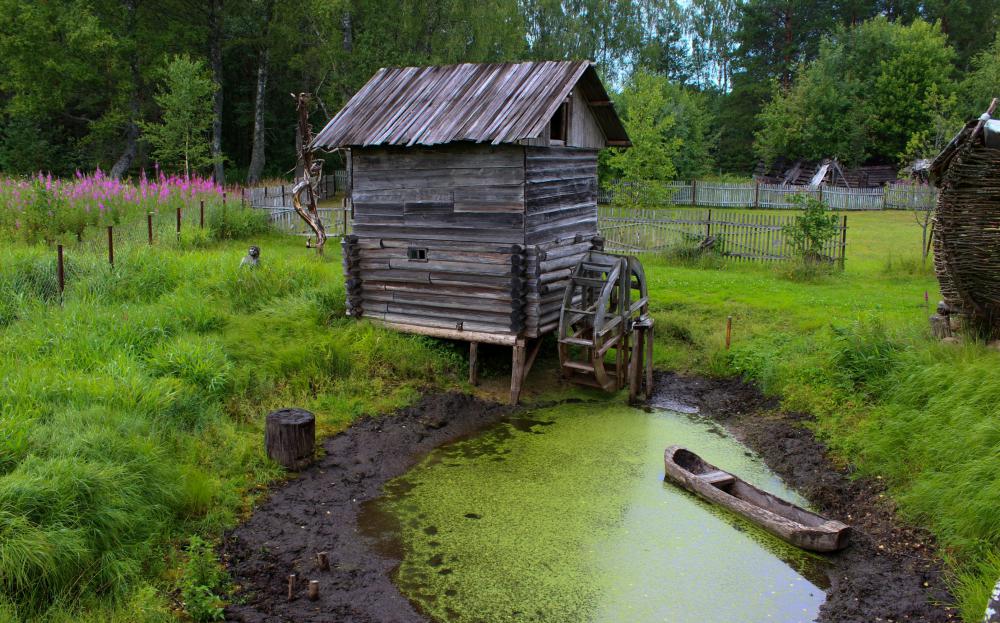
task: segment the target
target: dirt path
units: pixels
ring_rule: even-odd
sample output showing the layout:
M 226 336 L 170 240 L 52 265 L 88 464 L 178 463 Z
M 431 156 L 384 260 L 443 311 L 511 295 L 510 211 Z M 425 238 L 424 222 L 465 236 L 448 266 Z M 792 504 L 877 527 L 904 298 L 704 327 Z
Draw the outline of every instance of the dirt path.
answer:
M 250 519 L 227 535 L 221 551 L 239 589 L 226 613 L 227 620 L 248 622 L 307 621 L 374 623 L 425 622 L 387 578 L 398 562 L 378 556 L 358 533 L 356 521 L 360 504 L 379 495 L 383 483 L 403 473 L 432 448 L 473 433 L 511 413 L 512 409 L 456 394 L 428 396 L 418 404 L 393 415 L 361 420 L 343 433 L 324 442 L 325 456 L 298 478 L 276 488 Z M 676 408 L 690 406 L 719 421 L 763 457 L 770 467 L 824 512 L 849 523 L 856 528 L 854 545 L 832 558 L 831 588 L 819 619 L 820 623 L 870 623 L 876 621 L 916 621 L 930 623 L 957 620 L 957 615 L 931 602 L 950 602 L 931 540 L 923 533 L 903 527 L 894 518 L 893 508 L 877 482 L 850 479 L 828 459 L 824 448 L 803 425 L 806 416 L 778 412 L 776 403 L 740 381 L 693 378 L 664 373 L 657 376 L 656 404 Z M 306 600 L 305 585 L 308 579 L 320 580 L 320 600 Z M 320 551 L 329 551 L 331 571 L 318 571 L 313 557 Z M 287 600 L 287 575 L 297 573 L 301 579 L 294 600 Z

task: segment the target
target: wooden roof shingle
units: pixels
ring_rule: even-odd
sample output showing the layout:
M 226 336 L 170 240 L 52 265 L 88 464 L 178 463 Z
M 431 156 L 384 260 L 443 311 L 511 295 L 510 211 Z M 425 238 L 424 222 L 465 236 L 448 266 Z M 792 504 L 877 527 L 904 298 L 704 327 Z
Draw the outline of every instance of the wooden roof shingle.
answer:
M 474 64 L 380 69 L 327 124 L 311 143 L 313 148 L 331 149 L 349 146 L 400 145 L 436 145 L 459 141 L 499 144 L 540 137 L 560 105 L 576 85 L 587 101 L 597 103 L 589 108 L 610 144 L 624 146 L 630 145 L 627 134 L 593 65 L 588 61 L 545 61 L 541 62 Z

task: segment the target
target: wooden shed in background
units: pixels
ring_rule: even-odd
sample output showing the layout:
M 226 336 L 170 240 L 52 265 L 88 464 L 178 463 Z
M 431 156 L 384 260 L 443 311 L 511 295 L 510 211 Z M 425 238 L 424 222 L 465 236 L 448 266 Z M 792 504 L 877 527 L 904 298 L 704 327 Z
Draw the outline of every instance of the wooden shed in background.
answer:
M 513 346 L 511 400 L 515 403 L 541 337 L 557 328 L 565 285 L 575 264 L 589 249 L 602 247 L 597 228 L 597 153 L 607 146 L 629 147 L 630 141 L 592 64 L 588 61 L 461 65 L 380 69 L 314 139 L 313 148 L 348 152 L 348 194 L 352 208 L 353 234 L 343 241 L 348 314 L 383 323 L 397 330 L 470 342 L 470 377 L 475 383 L 478 342 Z

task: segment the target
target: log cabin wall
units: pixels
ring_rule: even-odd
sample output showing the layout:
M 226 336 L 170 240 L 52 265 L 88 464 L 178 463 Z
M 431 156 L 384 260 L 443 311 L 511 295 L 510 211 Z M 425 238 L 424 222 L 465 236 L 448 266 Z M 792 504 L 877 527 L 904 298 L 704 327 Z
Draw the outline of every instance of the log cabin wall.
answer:
M 536 337 L 554 329 L 558 322 L 564 290 L 572 270 L 586 251 L 600 245 L 597 226 L 597 150 L 566 147 L 525 147 L 525 243 L 527 251 L 528 290 L 525 296 L 525 333 L 527 337 Z
M 348 310 L 350 314 L 390 322 L 434 328 L 517 335 L 525 328 L 525 155 L 523 147 L 511 145 L 495 146 L 457 143 L 432 147 L 355 147 L 352 151 L 351 188 L 354 217 L 354 235 L 345 239 L 344 256 L 348 295 Z

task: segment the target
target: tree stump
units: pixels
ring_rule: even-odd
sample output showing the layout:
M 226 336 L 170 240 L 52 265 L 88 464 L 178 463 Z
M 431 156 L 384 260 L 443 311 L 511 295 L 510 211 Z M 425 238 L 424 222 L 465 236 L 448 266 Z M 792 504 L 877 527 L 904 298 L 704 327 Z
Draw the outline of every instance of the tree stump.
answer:
M 304 468 L 312 461 L 315 442 L 315 415 L 305 410 L 294 407 L 271 412 L 266 416 L 265 449 L 270 458 L 290 470 L 298 470 Z

